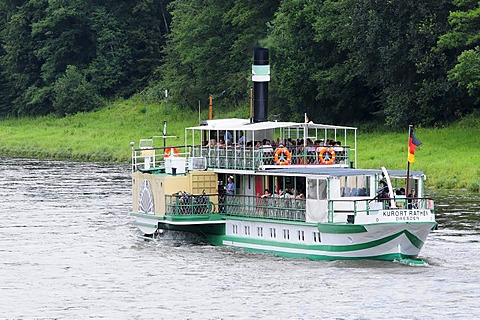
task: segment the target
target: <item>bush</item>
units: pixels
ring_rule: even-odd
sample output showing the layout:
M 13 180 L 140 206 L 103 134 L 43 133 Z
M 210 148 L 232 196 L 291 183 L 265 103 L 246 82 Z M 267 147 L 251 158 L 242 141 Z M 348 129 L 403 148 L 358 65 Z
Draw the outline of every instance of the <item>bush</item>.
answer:
M 74 66 L 68 66 L 64 75 L 57 80 L 54 85 L 54 93 L 53 106 L 56 112 L 60 116 L 64 116 L 68 114 L 74 114 L 78 112 L 87 112 L 103 106 L 104 104 L 101 98 L 97 93 L 94 86 L 86 80 L 85 75 Z

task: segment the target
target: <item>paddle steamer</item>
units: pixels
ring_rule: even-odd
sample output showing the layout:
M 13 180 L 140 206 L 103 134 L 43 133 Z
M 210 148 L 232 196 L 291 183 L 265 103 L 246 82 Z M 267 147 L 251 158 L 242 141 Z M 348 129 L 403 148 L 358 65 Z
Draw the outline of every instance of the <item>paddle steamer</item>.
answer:
M 132 144 L 133 215 L 137 226 L 146 237 L 153 237 L 164 229 L 189 232 L 199 235 L 212 244 L 230 246 L 249 250 L 273 253 L 280 256 L 330 260 L 341 259 L 370 259 L 393 260 L 417 258 L 430 232 L 436 227 L 433 201 L 424 194 L 425 175 L 421 172 L 397 170 L 357 168 L 357 129 L 353 127 L 319 124 L 307 121 L 303 123 L 267 121 L 266 107 L 261 104 L 267 94 L 256 92 L 252 119 L 210 119 L 198 126 L 185 128 L 185 144 L 181 146 L 156 146 L 154 138 L 141 140 L 139 145 Z M 269 70 L 253 65 L 254 80 L 269 81 Z M 417 193 L 409 198 L 403 190 L 407 185 Z M 263 90 L 257 84 L 254 90 Z

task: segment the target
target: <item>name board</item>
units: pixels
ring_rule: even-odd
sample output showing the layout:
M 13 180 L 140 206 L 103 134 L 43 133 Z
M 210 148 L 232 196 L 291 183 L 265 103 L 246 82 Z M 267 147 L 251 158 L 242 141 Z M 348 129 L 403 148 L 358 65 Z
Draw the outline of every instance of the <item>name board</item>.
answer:
M 379 212 L 381 217 L 381 221 L 392 221 L 392 219 L 399 222 L 406 221 L 430 221 L 433 216 L 430 210 L 422 209 L 414 209 L 412 210 L 383 210 Z
M 374 212 L 371 211 L 369 215 L 358 215 L 354 218 L 356 223 L 385 223 L 400 222 L 398 223 L 407 222 L 429 222 L 435 220 L 431 210 L 427 209 L 392 209 L 388 210 L 381 210 Z

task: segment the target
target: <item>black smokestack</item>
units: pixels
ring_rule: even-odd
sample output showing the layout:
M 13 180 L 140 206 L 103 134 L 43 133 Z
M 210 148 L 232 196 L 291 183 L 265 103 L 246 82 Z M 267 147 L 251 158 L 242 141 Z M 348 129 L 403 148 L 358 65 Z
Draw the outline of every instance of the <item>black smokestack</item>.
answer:
M 253 94 L 253 103 L 254 109 L 253 122 L 260 122 L 267 121 L 268 111 L 268 83 L 270 80 L 269 51 L 269 50 L 265 48 L 260 48 L 258 47 L 254 49 L 254 56 L 252 68 Z

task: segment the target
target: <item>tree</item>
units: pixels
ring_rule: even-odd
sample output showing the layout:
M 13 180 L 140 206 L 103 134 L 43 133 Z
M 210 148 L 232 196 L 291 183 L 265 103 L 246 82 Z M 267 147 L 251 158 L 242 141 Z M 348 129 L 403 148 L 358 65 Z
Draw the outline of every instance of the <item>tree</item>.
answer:
M 432 124 L 447 121 L 452 118 L 460 104 L 462 95 L 447 80 L 448 61 L 445 55 L 434 50 L 438 36 L 445 31 L 445 21 L 449 8 L 449 1 L 432 0 L 419 2 L 411 0 L 404 1 L 374 2 L 365 0 L 356 3 L 355 12 L 353 16 L 354 34 L 352 41 L 352 60 L 356 62 L 359 72 L 363 75 L 370 88 L 375 88 L 381 110 L 387 124 L 398 127 L 414 123 Z
M 5 20 L 5 24 L 1 31 L 0 35 L 3 43 L 2 47 L 4 51 L 1 57 L 2 74 L 4 78 L 4 87 L 9 89 L 8 99 L 5 103 L 8 109 L 4 109 L 5 113 L 12 115 L 41 115 L 51 113 L 51 104 L 50 107 L 38 102 L 42 100 L 38 95 L 33 94 L 34 88 L 39 87 L 42 81 L 41 76 L 41 63 L 35 54 L 35 52 L 40 46 L 41 39 L 32 36 L 32 32 L 31 25 L 43 17 L 45 11 L 47 6 L 47 1 L 9 1 L 4 16 Z M 35 100 L 29 100 L 33 96 Z
M 132 83 L 129 80 L 132 57 L 132 51 L 129 42 L 127 24 L 123 23 L 121 19 L 111 11 L 102 6 L 97 6 L 92 11 L 91 15 L 89 15 L 89 25 L 92 31 L 95 48 L 95 55 L 85 68 L 87 76 L 92 84 L 101 95 L 108 97 L 113 96 L 118 93 L 128 91 L 127 87 Z
M 171 3 L 172 24 L 164 52 L 165 58 L 162 71 L 163 83 L 168 84 L 173 100 L 180 104 L 196 108 L 196 101 L 201 98 L 207 99 L 209 94 L 216 94 L 225 91 L 225 100 L 235 105 L 248 100 L 247 91 L 251 69 L 253 47 L 266 35 L 267 29 L 266 23 L 273 16 L 278 0 L 265 2 L 233 0 L 224 1 L 216 0 L 176 0 Z
M 463 88 L 467 89 L 468 93 L 475 99 L 477 103 L 480 103 L 480 12 L 480 5 L 478 1 L 468 0 L 455 0 L 454 3 L 459 10 L 451 11 L 448 19 L 451 29 L 440 37 L 438 41 L 438 47 L 443 50 L 449 50 L 456 58 L 456 64 L 449 72 L 449 78 L 457 83 Z
M 56 113 L 60 116 L 64 116 L 68 114 L 74 114 L 78 112 L 87 112 L 102 107 L 103 103 L 101 97 L 97 94 L 93 85 L 87 81 L 84 74 L 82 74 L 76 66 L 67 66 L 65 74 L 58 78 L 53 87 L 54 94 L 53 103 Z
M 310 0 L 297 0 L 282 3 L 271 25 L 269 40 L 274 52 L 272 86 L 274 90 L 274 95 L 284 102 L 277 107 L 277 112 L 288 118 L 290 113 L 302 114 L 306 112 L 317 122 L 347 122 L 353 119 L 360 120 L 370 118 L 372 110 L 376 105 L 372 103 L 373 97 L 370 89 L 366 86 L 361 74 L 356 68 L 354 61 L 350 61 L 353 26 L 351 17 L 353 14 L 354 2 L 349 0 L 339 1 L 325 1 L 321 3 Z

